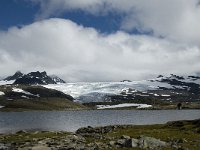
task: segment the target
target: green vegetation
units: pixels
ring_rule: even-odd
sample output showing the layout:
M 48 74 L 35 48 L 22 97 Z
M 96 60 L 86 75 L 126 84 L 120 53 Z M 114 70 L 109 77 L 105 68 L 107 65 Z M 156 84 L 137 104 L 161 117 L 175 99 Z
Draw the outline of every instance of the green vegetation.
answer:
M 196 120 L 192 121 L 182 121 L 170 122 L 166 124 L 158 125 L 144 125 L 130 126 L 132 125 L 126 126 L 119 126 L 118 128 L 111 132 L 104 134 L 101 135 L 113 139 L 119 139 L 122 135 L 126 135 L 131 137 L 133 138 L 137 138 L 141 136 L 141 135 L 151 137 L 165 141 L 169 143 L 175 143 L 180 147 L 184 147 L 185 149 L 192 150 L 199 150 L 200 144 L 200 120 Z M 169 150 L 174 149 L 170 146 L 163 148 L 163 150 Z M 90 138 L 85 138 L 90 142 L 94 142 L 94 138 L 88 137 Z M 128 149 L 132 150 L 136 150 L 140 148 L 123 148 L 124 150 Z M 107 140 L 99 140 L 95 139 L 96 142 L 107 142 Z
M 1 142 L 10 143 L 14 143 L 14 142 L 18 143 L 22 142 L 26 142 L 30 141 L 29 142 L 40 139 L 41 141 L 41 139 L 52 138 L 60 138 L 70 134 L 69 132 L 55 132 L 43 131 L 27 132 L 19 131 L 19 133 L 13 134 L 4 135 L 0 135 L 0 140 Z
M 25 111 L 42 110 L 72 110 L 87 109 L 86 107 L 78 103 L 73 102 L 69 100 L 61 98 L 43 98 L 39 99 L 29 100 L 24 99 L 12 100 L 13 101 L 4 100 L 0 100 L 0 105 L 6 106 L 5 107 L 0 109 L 0 111 Z

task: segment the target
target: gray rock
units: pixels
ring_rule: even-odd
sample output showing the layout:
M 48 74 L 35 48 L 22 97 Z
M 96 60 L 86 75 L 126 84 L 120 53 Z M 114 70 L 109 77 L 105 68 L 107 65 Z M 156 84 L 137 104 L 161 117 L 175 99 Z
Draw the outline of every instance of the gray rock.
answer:
M 77 134 L 83 134 L 81 135 L 88 134 L 93 134 L 91 133 L 95 134 L 93 133 L 100 134 L 107 133 L 111 132 L 117 128 L 115 126 L 111 126 L 99 127 L 94 128 L 90 126 L 89 126 L 85 128 L 81 128 L 76 131 Z
M 122 135 L 121 139 L 130 139 L 130 136 L 124 135 Z
M 139 140 L 137 139 L 132 138 L 131 140 L 130 138 L 128 145 L 130 145 L 130 147 L 135 148 L 133 147 L 138 147 Z
M 37 145 L 33 147 L 32 146 L 31 150 L 51 150 L 51 148 L 46 146 L 41 145 Z
M 116 145 L 116 141 L 110 141 L 109 144 L 112 148 L 113 147 Z
M 144 149 L 149 148 L 150 149 L 154 149 L 164 147 L 168 145 L 167 143 L 158 139 L 154 139 L 156 138 L 142 136 L 142 138 L 141 136 L 138 140 L 139 147 Z
M 126 147 L 126 144 L 127 140 L 125 139 L 120 139 L 118 140 L 117 140 L 116 144 L 117 144 L 123 147 Z
M 28 132 L 24 130 L 19 130 L 21 131 L 16 132 L 16 134 L 23 134 L 28 133 Z
M 66 136 L 66 139 L 68 139 L 72 142 L 82 142 L 82 143 L 86 142 L 85 138 L 79 135 L 70 135 Z
M 2 143 L 0 143 L 0 150 L 8 149 L 9 147 Z

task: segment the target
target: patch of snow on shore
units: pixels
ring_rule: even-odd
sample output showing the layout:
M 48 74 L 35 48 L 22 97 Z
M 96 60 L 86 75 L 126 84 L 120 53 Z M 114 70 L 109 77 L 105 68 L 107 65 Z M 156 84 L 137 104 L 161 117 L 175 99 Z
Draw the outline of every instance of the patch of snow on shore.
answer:
M 124 104 L 110 105 L 96 105 L 97 107 L 97 109 L 107 109 L 116 108 L 131 107 L 143 108 L 147 108 L 152 107 L 152 105 L 144 104 L 129 103 L 122 103 Z

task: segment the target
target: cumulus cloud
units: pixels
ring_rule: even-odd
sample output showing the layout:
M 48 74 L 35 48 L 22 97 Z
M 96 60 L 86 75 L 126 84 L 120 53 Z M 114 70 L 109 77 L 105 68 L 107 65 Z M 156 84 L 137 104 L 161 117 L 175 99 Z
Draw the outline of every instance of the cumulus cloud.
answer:
M 61 0 L 57 1 L 53 0 L 31 0 L 32 2 L 39 3 L 41 7 L 41 11 L 37 14 L 37 18 L 46 18 L 52 15 L 57 15 L 64 12 L 69 11 L 81 10 L 95 15 L 104 15 L 108 12 L 116 12 L 125 14 L 125 16 L 121 23 L 121 29 L 128 31 L 135 29 L 141 32 L 152 32 L 155 36 L 159 37 L 160 36 L 171 39 L 176 40 L 179 42 L 186 42 L 190 44 L 196 44 L 200 47 L 200 32 L 199 28 L 200 20 L 200 11 L 199 0 L 169 0 L 165 1 L 161 0 L 150 0 L 152 1 L 144 0 L 123 0 L 123 2 L 120 0 Z
M 25 72 L 36 70 L 45 70 L 52 74 L 59 75 L 69 82 L 80 81 L 118 81 L 124 79 L 136 80 L 139 79 L 149 78 L 154 75 L 171 73 L 182 74 L 192 74 L 199 71 L 200 65 L 200 50 L 198 46 L 175 41 L 169 39 L 153 37 L 149 35 L 132 35 L 122 31 L 106 35 L 100 33 L 93 28 L 88 28 L 78 25 L 70 20 L 54 18 L 36 22 L 32 24 L 19 28 L 15 27 L 9 29 L 8 31 L 0 32 L 0 64 L 1 76 L 13 73 L 13 70 L 21 70 Z

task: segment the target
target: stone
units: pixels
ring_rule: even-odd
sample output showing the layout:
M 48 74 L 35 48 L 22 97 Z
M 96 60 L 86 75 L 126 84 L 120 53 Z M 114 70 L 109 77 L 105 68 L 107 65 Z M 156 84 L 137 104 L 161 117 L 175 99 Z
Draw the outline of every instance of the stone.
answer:
M 28 133 L 28 132 L 24 130 L 19 130 L 21 131 L 16 132 L 16 134 L 23 134 Z
M 130 139 L 130 136 L 124 135 L 122 135 L 121 139 Z
M 46 146 L 41 145 L 38 145 L 34 146 L 30 149 L 33 150 L 51 150 L 51 148 Z
M 141 136 L 138 140 L 139 147 L 145 149 L 147 148 L 154 149 L 167 146 L 167 143 L 158 139 L 154 139 L 156 138 L 142 136 L 142 138 Z
M 127 140 L 125 139 L 120 139 L 119 140 L 118 139 L 116 143 L 118 143 L 116 144 L 123 146 L 121 147 L 125 147 L 126 143 Z
M 135 148 L 133 147 L 138 147 L 139 140 L 137 139 L 132 138 L 132 139 L 129 140 L 129 144 L 127 144 L 131 146 L 129 147 Z
M 109 144 L 111 147 L 115 146 L 116 145 L 116 141 L 110 141 Z
M 8 148 L 5 144 L 1 143 L 0 144 L 0 150 L 3 150 Z

